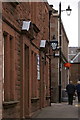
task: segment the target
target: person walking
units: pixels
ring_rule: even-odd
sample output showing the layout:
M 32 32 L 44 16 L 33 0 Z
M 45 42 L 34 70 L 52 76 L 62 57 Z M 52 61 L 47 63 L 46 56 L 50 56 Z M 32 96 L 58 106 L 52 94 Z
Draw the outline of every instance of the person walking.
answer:
M 78 98 L 78 103 L 80 103 L 80 79 L 77 83 L 76 87 Z
M 74 86 L 71 80 L 67 86 L 66 85 L 66 89 L 68 96 L 68 103 L 69 105 L 73 105 L 73 96 L 75 93 L 75 84 Z

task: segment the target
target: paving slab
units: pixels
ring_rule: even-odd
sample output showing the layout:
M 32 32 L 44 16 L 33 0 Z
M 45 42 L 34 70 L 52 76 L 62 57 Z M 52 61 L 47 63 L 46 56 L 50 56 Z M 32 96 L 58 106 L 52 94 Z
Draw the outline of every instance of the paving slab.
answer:
M 65 120 L 67 119 L 70 120 L 68 119 L 76 120 L 80 120 L 80 104 L 79 104 L 76 102 L 75 101 L 73 105 L 68 105 L 68 103 L 66 102 L 62 102 L 64 103 L 52 103 L 51 106 L 44 108 L 41 109 L 41 110 L 36 117 L 37 118 L 54 118 L 55 120 L 59 119 L 59 120 L 63 118 L 65 118 Z

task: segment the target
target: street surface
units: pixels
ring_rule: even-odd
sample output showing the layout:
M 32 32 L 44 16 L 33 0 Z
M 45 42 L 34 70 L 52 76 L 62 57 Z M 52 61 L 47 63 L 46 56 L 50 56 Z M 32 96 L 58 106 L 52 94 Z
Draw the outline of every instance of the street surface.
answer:
M 77 101 L 78 100 L 74 100 L 74 101 L 73 105 L 68 105 L 68 103 L 67 102 L 57 103 L 52 103 L 52 105 L 48 107 L 41 109 L 41 110 L 36 116 L 36 118 L 57 118 L 54 120 L 57 120 L 58 117 L 59 119 L 62 118 L 66 118 L 70 119 L 71 118 L 73 120 L 79 120 L 80 118 L 80 106 Z

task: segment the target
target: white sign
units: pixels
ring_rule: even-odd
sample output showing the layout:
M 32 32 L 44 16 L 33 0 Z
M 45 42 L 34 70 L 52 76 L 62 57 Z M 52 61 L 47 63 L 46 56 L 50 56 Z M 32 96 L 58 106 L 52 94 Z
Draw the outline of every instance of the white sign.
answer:
M 40 44 L 40 48 L 41 47 L 45 48 L 46 44 L 46 40 L 41 40 Z
M 37 79 L 40 80 L 40 58 L 38 54 L 37 55 Z
M 23 30 L 27 30 L 28 31 L 29 30 L 31 21 L 23 21 L 22 31 Z

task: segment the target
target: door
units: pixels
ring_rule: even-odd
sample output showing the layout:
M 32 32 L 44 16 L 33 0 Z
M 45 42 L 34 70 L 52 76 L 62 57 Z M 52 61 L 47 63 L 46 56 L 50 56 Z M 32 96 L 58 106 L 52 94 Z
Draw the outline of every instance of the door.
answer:
M 24 97 L 23 95 L 24 99 L 24 116 L 25 118 L 29 116 L 29 48 L 25 43 L 24 48 L 24 84 L 23 82 L 24 86 L 23 90 L 24 88 Z

